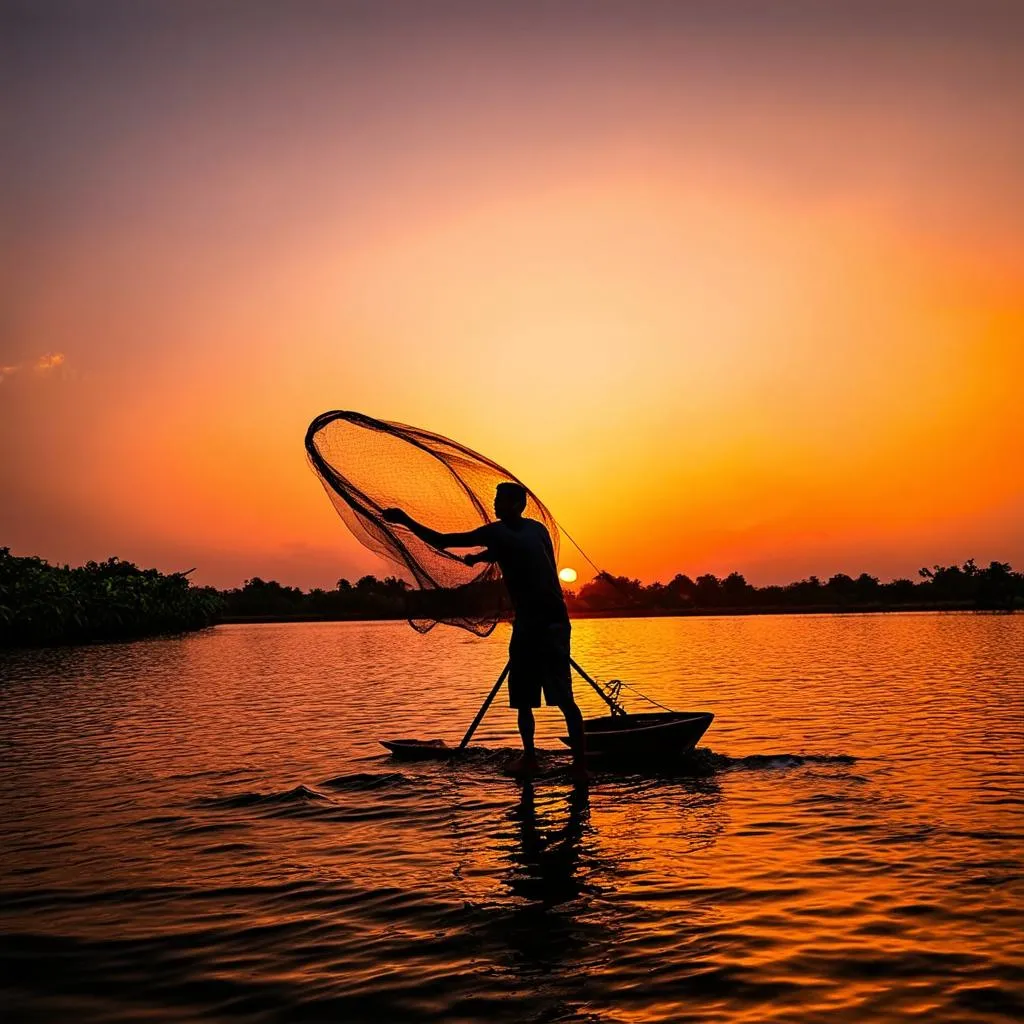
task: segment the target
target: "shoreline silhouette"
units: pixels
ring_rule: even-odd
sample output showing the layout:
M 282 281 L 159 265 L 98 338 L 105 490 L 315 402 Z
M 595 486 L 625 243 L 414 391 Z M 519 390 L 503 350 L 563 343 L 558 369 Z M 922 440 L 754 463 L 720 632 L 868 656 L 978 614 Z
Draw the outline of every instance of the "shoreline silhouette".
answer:
M 19 557 L 0 547 L 0 648 L 54 646 L 126 641 L 198 630 L 220 623 L 401 620 L 445 613 L 504 600 L 500 581 L 455 592 L 415 590 L 397 577 L 365 576 L 354 582 L 341 578 L 334 590 L 315 588 L 308 591 L 253 577 L 237 588 L 221 590 L 191 583 L 186 572 L 167 574 L 115 558 L 78 567 L 55 566 L 36 556 Z M 917 581 L 905 577 L 884 583 L 865 572 L 855 578 L 839 572 L 824 581 L 815 576 L 783 585 L 752 586 L 739 572 L 722 578 L 706 573 L 693 579 L 680 573 L 667 583 L 642 584 L 639 580 L 602 574 L 564 594 L 571 618 L 949 611 L 1013 612 L 1024 607 L 1024 573 L 1014 571 L 1010 563 L 993 561 L 983 569 L 970 560 L 962 564 L 919 569 Z

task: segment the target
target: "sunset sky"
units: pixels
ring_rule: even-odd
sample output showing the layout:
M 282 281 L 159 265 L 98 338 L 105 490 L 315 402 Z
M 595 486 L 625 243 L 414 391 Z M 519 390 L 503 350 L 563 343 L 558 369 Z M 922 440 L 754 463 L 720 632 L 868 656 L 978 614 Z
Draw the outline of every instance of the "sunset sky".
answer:
M 5 3 L 0 46 L 0 442 L 0 545 L 58 562 L 117 556 L 228 587 L 256 574 L 307 587 L 386 568 L 349 537 L 303 457 L 307 423 L 328 408 L 352 409 L 444 433 L 490 456 L 524 479 L 604 568 L 644 580 L 740 570 L 755 584 L 866 570 L 888 579 L 937 561 L 1007 559 L 1024 569 L 1024 8 L 1013 2 L 481 3 L 32 3 Z M 566 546 L 562 563 L 587 568 Z

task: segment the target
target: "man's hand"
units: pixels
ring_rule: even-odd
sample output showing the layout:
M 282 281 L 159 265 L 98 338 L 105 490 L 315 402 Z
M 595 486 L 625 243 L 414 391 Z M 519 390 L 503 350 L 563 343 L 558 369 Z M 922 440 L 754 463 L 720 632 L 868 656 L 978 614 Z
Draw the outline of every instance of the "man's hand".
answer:
M 471 567 L 481 562 L 491 562 L 496 561 L 490 551 L 486 550 L 481 552 L 468 554 L 461 556 L 461 559 L 466 565 Z
M 382 517 L 384 521 L 391 524 L 404 525 L 408 525 L 410 518 L 404 510 L 397 508 L 389 508 L 382 511 Z

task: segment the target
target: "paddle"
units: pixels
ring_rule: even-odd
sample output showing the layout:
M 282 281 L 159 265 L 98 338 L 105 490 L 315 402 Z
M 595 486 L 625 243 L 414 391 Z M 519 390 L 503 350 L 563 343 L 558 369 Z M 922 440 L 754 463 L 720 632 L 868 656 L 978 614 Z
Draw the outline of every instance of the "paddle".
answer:
M 510 666 L 508 662 L 502 671 L 457 748 L 451 748 L 442 740 L 425 741 L 413 739 L 378 741 L 397 756 L 415 759 L 445 759 L 460 753 L 464 750 L 483 718 L 509 673 Z
M 465 748 L 482 720 L 510 671 L 510 662 L 507 662 L 504 668 L 467 731 L 457 749 L 461 750 Z M 606 694 L 604 690 L 594 679 L 589 676 L 575 660 L 570 658 L 570 663 L 584 680 L 591 685 L 615 715 L 624 715 L 624 710 Z
M 510 661 L 505 666 L 477 714 L 460 743 L 457 749 L 461 750 L 465 748 L 490 706 L 510 671 Z
M 402 756 L 421 758 L 443 758 L 452 756 L 464 750 L 481 722 L 510 671 L 510 664 L 508 661 L 483 703 L 457 748 L 450 748 L 442 741 L 399 740 L 391 741 L 379 741 L 394 753 Z M 574 659 L 570 659 L 571 665 L 584 680 L 589 683 L 609 707 L 614 715 L 624 715 L 625 711 L 604 690 L 594 679 L 590 677 Z

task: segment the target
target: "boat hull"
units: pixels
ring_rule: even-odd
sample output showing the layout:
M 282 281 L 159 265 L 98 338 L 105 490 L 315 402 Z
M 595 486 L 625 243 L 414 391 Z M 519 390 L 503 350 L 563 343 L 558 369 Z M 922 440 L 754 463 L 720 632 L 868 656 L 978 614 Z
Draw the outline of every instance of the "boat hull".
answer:
M 378 741 L 396 757 L 407 760 L 447 760 L 461 753 L 461 749 L 449 747 L 442 739 L 425 740 L 413 739 L 412 738 L 387 741 Z
M 708 712 L 659 712 L 605 717 L 584 721 L 588 756 L 604 759 L 638 761 L 661 761 L 672 760 L 690 753 L 713 721 L 714 715 Z M 561 737 L 562 743 L 569 744 L 568 737 Z
M 714 714 L 706 712 L 659 712 L 603 717 L 584 721 L 588 757 L 614 762 L 662 762 L 675 760 L 690 753 L 713 721 Z M 380 742 L 397 757 L 409 760 L 448 760 L 464 752 L 459 747 L 450 747 L 441 739 L 421 740 L 410 738 Z M 568 737 L 561 737 L 562 742 L 568 745 Z

